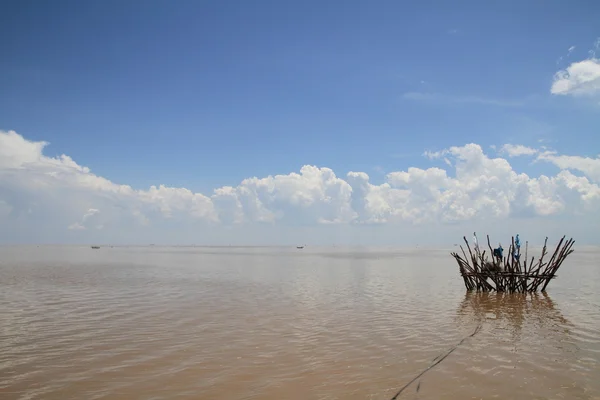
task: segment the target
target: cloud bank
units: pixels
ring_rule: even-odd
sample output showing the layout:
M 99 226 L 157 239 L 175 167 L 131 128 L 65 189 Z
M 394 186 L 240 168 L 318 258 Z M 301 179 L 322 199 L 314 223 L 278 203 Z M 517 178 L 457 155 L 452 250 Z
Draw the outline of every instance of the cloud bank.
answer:
M 340 177 L 330 168 L 306 165 L 291 174 L 248 178 L 235 187 L 223 186 L 207 194 L 195 193 L 187 189 L 162 185 L 140 190 L 98 176 L 66 155 L 54 158 L 43 155 L 47 142 L 30 141 L 14 131 L 0 131 L 0 237 L 4 242 L 54 238 L 58 241 L 67 241 L 100 231 L 106 240 L 126 242 L 135 234 L 153 231 L 160 238 L 175 231 L 189 235 L 202 231 L 205 239 L 212 232 L 246 231 L 254 226 L 287 228 L 341 226 L 384 226 L 396 229 L 437 229 L 446 225 L 501 224 L 508 219 L 539 220 L 552 217 L 579 217 L 598 220 L 600 208 L 600 159 L 568 155 L 516 145 L 503 145 L 497 155 L 531 157 L 533 161 L 555 165 L 556 175 L 535 177 L 515 171 L 507 159 L 486 154 L 480 145 L 472 143 L 424 154 L 434 165 L 425 169 L 413 167 L 387 174 L 384 184 L 374 184 L 365 172 L 352 171 Z

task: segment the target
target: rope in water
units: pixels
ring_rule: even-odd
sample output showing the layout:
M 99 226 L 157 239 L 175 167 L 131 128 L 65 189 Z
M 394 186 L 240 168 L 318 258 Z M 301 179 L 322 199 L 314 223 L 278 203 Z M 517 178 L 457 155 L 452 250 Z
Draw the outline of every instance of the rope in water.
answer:
M 410 386 L 414 382 L 431 369 L 442 361 L 449 355 L 468 338 L 472 337 L 480 331 L 482 326 L 479 325 L 472 334 L 465 337 L 456 345 L 446 353 L 442 357 L 438 356 L 432 361 L 436 361 L 428 367 L 415 377 L 398 391 L 390 400 L 396 400 L 404 390 Z M 417 390 L 418 391 L 420 387 L 420 381 Z

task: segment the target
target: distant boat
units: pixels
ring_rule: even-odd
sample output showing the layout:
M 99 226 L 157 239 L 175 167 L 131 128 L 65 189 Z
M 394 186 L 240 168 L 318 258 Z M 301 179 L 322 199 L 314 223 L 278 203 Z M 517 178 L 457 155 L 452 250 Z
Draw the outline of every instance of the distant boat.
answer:
M 305 247 L 303 246 L 297 246 L 297 249 L 302 249 Z
M 92 249 L 100 249 L 100 246 L 91 246 Z

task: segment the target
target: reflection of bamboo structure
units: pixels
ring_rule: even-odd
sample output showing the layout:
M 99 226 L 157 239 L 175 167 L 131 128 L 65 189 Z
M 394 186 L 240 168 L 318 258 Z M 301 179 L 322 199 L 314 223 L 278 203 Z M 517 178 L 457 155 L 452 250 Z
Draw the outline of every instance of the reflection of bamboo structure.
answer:
M 496 320 L 511 331 L 513 335 L 518 337 L 525 324 L 529 324 L 537 329 L 541 327 L 548 328 L 555 328 L 568 333 L 573 326 L 571 322 L 564 317 L 561 311 L 546 292 L 538 293 L 467 292 L 456 313 L 461 325 L 481 324 L 488 319 Z
M 527 258 L 528 244 L 526 244 L 525 259 L 521 264 L 520 246 L 515 247 L 515 241 L 513 237 L 507 257 L 496 257 L 490 243 L 489 236 L 486 237 L 491 256 L 491 262 L 486 255 L 486 251 L 481 252 L 478 246 L 473 253 L 465 236 L 463 238 L 469 253 L 468 257 L 461 244 L 462 256 L 454 252 L 450 253 L 458 263 L 460 272 L 468 291 L 529 292 L 535 292 L 539 289 L 544 292 L 551 279 L 555 278 L 558 269 L 566 257 L 573 252 L 574 239 L 570 239 L 565 242 L 565 235 L 559 242 L 549 261 L 543 261 L 547 253 L 547 237 L 540 258 L 535 263 L 535 256 L 528 262 Z

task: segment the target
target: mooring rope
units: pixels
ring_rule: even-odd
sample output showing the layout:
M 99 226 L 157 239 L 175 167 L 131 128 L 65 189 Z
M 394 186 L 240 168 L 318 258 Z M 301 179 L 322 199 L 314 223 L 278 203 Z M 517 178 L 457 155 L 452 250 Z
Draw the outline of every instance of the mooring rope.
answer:
M 390 400 L 396 400 L 404 390 L 428 371 L 441 362 L 449 355 L 468 338 L 472 337 L 480 331 L 483 325 L 478 325 L 473 333 L 465 337 L 456 345 L 441 357 L 438 356 L 432 360 L 436 361 L 428 367 L 416 376 L 398 391 Z M 417 387 L 418 392 L 420 388 L 420 381 Z

